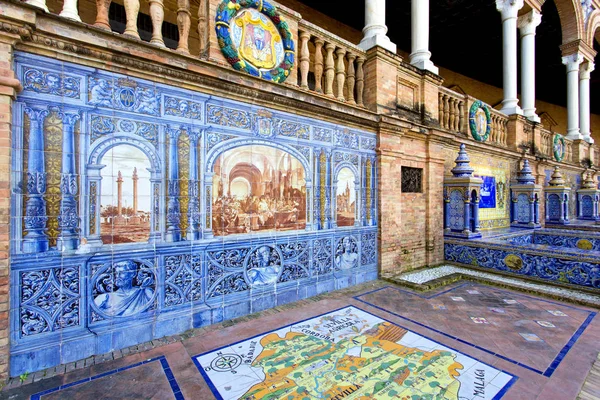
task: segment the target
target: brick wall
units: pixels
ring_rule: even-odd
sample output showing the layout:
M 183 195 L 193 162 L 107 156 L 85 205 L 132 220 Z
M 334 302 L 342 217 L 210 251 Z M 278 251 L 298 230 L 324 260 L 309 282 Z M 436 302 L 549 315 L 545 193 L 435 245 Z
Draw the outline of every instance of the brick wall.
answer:
M 0 34 L 0 381 L 8 378 L 9 336 L 8 326 L 10 305 L 8 296 L 9 288 L 9 253 L 10 193 L 9 189 L 10 185 L 11 136 L 12 128 L 12 100 L 20 86 L 12 71 L 13 45 L 16 38 Z
M 443 263 L 443 211 L 442 207 L 444 162 L 441 150 L 443 144 L 431 140 L 429 136 L 409 131 L 405 132 L 384 128 L 380 130 L 379 144 L 380 154 L 379 196 L 380 206 L 380 236 L 381 272 L 383 276 L 393 275 L 415 268 Z M 423 193 L 401 193 L 401 170 L 403 166 L 423 169 Z

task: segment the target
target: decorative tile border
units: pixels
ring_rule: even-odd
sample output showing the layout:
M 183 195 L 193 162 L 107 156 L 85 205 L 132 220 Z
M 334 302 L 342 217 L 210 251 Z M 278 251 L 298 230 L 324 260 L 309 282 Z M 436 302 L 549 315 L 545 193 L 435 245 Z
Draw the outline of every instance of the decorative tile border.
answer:
M 509 293 L 513 296 L 518 296 L 537 300 L 584 312 L 589 312 L 588 316 L 544 372 L 505 356 L 495 353 L 490 350 L 444 332 L 376 305 L 360 298 L 362 297 L 386 289 L 392 289 L 424 299 L 429 300 L 463 287 L 469 285 L 469 283 L 464 283 L 454 287 L 438 293 L 428 296 L 410 292 L 391 286 L 383 287 L 355 296 L 354 299 L 370 306 L 398 317 L 462 343 L 475 348 L 536 373 L 549 377 L 553 374 L 566 355 L 574 345 L 596 315 L 598 313 L 580 309 L 569 305 L 562 304 L 547 300 L 521 294 L 512 293 L 499 289 L 495 289 L 502 292 Z
M 36 393 L 31 396 L 31 400 L 41 400 L 42 396 L 46 395 L 89 382 L 111 375 L 125 371 L 136 367 L 154 362 L 159 361 L 175 397 L 176 400 L 183 400 L 185 399 L 165 357 L 166 356 L 160 356 L 140 362 L 124 367 L 116 369 L 66 384 L 40 392 Z

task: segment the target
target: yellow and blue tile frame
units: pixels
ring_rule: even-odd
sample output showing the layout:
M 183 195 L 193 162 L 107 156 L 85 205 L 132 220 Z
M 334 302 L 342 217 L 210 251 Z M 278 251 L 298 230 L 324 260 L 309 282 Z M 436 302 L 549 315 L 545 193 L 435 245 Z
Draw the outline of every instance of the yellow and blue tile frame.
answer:
M 15 58 L 15 68 L 24 88 L 14 105 L 11 247 L 11 375 L 31 372 L 217 322 L 377 278 L 376 134 L 222 98 L 20 52 Z

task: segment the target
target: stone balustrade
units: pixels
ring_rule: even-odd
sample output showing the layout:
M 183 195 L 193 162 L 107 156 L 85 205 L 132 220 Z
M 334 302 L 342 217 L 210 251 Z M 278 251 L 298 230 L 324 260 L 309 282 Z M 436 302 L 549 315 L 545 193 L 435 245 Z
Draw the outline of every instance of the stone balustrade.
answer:
M 565 138 L 565 155 L 563 161 L 564 162 L 572 163 L 573 162 L 573 141 L 569 139 Z
M 507 147 L 507 130 L 509 118 L 503 113 L 494 109 L 490 108 L 490 112 L 492 124 L 489 140 L 490 142 L 500 146 Z
M 554 133 L 546 129 L 542 128 L 540 130 L 541 142 L 539 146 L 539 149 L 541 153 L 549 158 L 553 158 L 553 137 Z
M 467 124 L 465 122 L 466 118 L 465 111 L 465 105 L 467 101 L 466 96 L 444 87 L 439 87 L 439 118 L 440 126 L 444 129 L 454 132 L 466 133 Z
M 366 59 L 366 53 L 355 45 L 331 34 L 315 25 L 301 19 L 299 23 L 299 43 L 298 47 L 299 61 L 299 86 L 303 89 L 313 91 L 341 101 L 360 106 L 364 106 L 364 90 L 365 84 L 364 63 Z

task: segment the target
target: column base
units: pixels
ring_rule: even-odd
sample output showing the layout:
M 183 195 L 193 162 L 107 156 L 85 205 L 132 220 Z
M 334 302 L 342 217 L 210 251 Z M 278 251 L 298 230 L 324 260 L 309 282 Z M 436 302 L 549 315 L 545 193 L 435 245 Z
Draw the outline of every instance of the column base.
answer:
M 178 242 L 182 240 L 182 235 L 180 230 L 178 229 L 171 229 L 166 232 L 165 237 L 165 241 L 168 242 Z
M 60 251 L 67 251 L 76 250 L 79 246 L 79 239 L 77 235 L 62 235 L 57 238 L 57 249 Z
M 565 137 L 566 139 L 573 140 L 582 140 L 583 138 L 583 137 L 578 129 L 575 130 L 567 131 L 567 135 Z
M 202 236 L 200 231 L 198 230 L 191 230 L 186 233 L 186 240 L 191 241 L 199 240 L 202 239 Z
M 49 250 L 49 245 L 48 238 L 44 235 L 38 235 L 40 236 L 29 238 L 24 238 L 22 244 L 22 253 L 36 253 L 45 252 Z
M 426 70 L 431 72 L 439 76 L 439 69 L 433 63 L 430 59 L 431 53 L 428 51 L 421 51 L 410 54 L 410 64 L 422 70 Z
M 523 111 L 523 116 L 527 118 L 529 121 L 537 123 L 540 123 L 541 121 L 540 117 L 534 112 L 536 111 L 524 110 Z
M 593 144 L 594 143 L 594 139 L 590 136 L 588 135 L 583 135 L 583 140 L 590 144 Z
M 522 110 L 518 105 L 516 101 L 511 100 L 505 104 L 503 101 L 503 105 L 499 112 L 501 112 L 507 115 L 523 115 L 523 111 Z
M 381 47 L 395 54 L 396 54 L 397 50 L 396 44 L 392 43 L 387 35 L 378 34 L 373 36 L 368 37 L 364 37 L 358 45 L 359 48 L 365 51 L 377 46 Z

